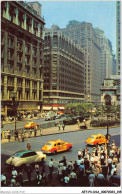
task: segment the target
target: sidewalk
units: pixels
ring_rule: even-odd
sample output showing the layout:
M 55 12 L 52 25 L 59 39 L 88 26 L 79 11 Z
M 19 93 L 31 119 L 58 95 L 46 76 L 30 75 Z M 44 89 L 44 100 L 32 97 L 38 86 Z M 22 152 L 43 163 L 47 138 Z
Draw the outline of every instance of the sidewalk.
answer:
M 84 130 L 85 129 L 80 129 L 78 128 L 78 124 L 74 124 L 76 125 L 65 125 L 65 129 L 63 131 L 62 125 L 60 131 L 59 130 L 58 126 L 44 129 L 42 129 L 42 135 L 44 136 L 54 134 L 66 133 L 71 132 Z M 90 120 L 86 121 L 87 130 L 88 129 L 90 129 Z M 3 143 L 7 143 L 8 141 L 8 139 L 4 139 L 0 142 Z M 31 137 L 28 136 L 30 134 L 27 134 L 27 139 L 28 138 L 32 138 L 34 137 L 34 133 Z M 13 137 L 12 136 L 10 141 L 12 142 L 15 141 L 15 138 Z M 40 132 L 38 129 L 37 133 L 37 137 L 40 136 Z M 84 124 L 85 123 L 80 123 L 80 126 Z

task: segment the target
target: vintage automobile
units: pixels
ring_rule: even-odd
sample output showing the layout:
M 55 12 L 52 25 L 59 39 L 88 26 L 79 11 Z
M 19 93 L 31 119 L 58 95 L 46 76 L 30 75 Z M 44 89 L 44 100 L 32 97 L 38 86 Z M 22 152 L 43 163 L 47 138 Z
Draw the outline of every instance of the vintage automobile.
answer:
M 15 167 L 25 166 L 28 162 L 30 164 L 43 161 L 46 159 L 46 156 L 47 155 L 43 154 L 43 152 L 39 151 L 35 152 L 37 151 L 27 150 L 23 150 L 19 151 L 13 154 L 10 158 L 6 160 L 6 165 L 11 165 Z
M 93 134 L 95 135 L 90 135 L 86 141 L 85 142 L 86 144 L 91 145 L 105 144 L 107 140 L 106 139 L 104 135 L 100 134 Z
M 34 122 L 27 122 L 24 127 L 26 129 L 34 128 L 39 125 L 40 124 L 38 124 Z
M 55 154 L 62 151 L 71 151 L 72 147 L 72 144 L 68 142 L 65 142 L 59 139 L 57 140 L 48 141 L 41 149 L 43 152 L 44 153 L 51 154 Z

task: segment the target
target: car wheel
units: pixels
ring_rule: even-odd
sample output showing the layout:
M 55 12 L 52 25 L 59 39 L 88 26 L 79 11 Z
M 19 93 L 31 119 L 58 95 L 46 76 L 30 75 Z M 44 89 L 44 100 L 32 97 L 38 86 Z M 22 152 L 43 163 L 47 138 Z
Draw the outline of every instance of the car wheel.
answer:
M 70 152 L 72 147 L 69 147 L 68 150 Z
M 55 151 L 54 150 L 53 155 L 56 155 L 57 151 Z

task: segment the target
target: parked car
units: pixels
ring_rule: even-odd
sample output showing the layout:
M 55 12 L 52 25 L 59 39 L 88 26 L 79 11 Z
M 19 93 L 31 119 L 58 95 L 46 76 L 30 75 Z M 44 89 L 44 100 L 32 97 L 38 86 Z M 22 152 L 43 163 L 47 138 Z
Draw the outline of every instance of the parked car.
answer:
M 38 124 L 34 122 L 27 122 L 24 127 L 26 129 L 34 128 L 39 125 L 40 124 Z
M 15 153 L 8 159 L 7 159 L 6 163 L 7 165 L 11 165 L 15 167 L 18 167 L 23 166 L 28 163 L 30 164 L 38 162 L 40 162 L 45 159 L 46 159 L 46 155 L 44 154 L 42 153 L 44 152 L 39 151 L 35 152 L 37 151 L 27 150 L 22 150 L 20 151 L 19 151 Z
M 73 123 L 72 117 L 66 117 L 68 118 L 64 119 L 63 123 L 66 125 L 72 125 Z
M 84 142 L 87 143 L 89 145 L 93 145 L 102 144 L 106 143 L 106 139 L 104 135 L 100 134 L 93 134 L 95 135 L 90 135 L 86 141 Z
M 65 142 L 59 139 L 57 140 L 48 141 L 41 149 L 43 152 L 43 153 L 52 154 L 56 154 L 57 152 L 66 151 L 70 151 L 72 148 L 72 144 L 68 142 Z

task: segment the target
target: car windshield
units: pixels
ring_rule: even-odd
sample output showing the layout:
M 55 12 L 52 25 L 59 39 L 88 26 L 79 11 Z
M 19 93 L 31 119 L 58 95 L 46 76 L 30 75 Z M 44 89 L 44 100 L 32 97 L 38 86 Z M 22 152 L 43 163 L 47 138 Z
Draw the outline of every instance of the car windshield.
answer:
M 46 143 L 46 145 L 53 145 L 50 143 Z
M 16 153 L 12 156 L 17 157 L 19 157 L 20 159 L 21 155 L 17 153 Z
M 89 137 L 92 139 L 94 139 L 94 137 L 92 136 Z

